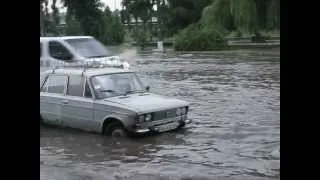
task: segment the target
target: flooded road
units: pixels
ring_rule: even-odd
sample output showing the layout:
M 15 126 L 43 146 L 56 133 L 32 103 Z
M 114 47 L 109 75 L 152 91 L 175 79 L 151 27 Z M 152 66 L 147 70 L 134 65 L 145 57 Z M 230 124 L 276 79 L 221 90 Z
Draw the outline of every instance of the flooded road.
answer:
M 169 53 L 165 54 L 149 53 L 137 53 L 130 62 L 146 84 L 151 86 L 151 92 L 174 97 L 189 101 L 191 105 L 189 116 L 194 122 L 182 131 L 166 133 L 149 137 L 116 141 L 99 135 L 73 130 L 54 128 L 40 127 L 40 179 L 61 179 L 82 180 L 97 179 L 102 180 L 133 179 L 141 180 L 148 179 L 182 179 L 186 180 L 217 179 L 280 179 L 280 48 L 271 50 L 249 50 L 191 54 L 185 53 Z

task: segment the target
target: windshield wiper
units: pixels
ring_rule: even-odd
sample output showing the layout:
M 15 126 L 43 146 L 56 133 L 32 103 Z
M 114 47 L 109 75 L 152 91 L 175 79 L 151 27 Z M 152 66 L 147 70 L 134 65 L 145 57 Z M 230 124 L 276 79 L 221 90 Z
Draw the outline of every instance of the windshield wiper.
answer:
M 94 56 L 90 56 L 87 58 L 98 58 L 107 57 L 109 55 L 98 55 Z
M 138 90 L 128 90 L 130 91 L 125 91 L 127 92 L 123 95 L 125 95 L 131 94 L 137 92 L 138 93 L 142 93 L 144 91 Z
M 109 92 L 113 93 L 116 92 L 116 91 L 108 89 L 103 89 L 98 91 L 103 92 Z

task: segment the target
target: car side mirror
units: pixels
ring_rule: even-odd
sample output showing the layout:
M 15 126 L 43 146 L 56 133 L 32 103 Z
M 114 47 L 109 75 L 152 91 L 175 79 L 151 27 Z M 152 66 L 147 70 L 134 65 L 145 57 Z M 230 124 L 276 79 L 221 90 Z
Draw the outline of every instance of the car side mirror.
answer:
M 149 92 L 150 88 L 150 86 L 146 86 L 146 91 Z

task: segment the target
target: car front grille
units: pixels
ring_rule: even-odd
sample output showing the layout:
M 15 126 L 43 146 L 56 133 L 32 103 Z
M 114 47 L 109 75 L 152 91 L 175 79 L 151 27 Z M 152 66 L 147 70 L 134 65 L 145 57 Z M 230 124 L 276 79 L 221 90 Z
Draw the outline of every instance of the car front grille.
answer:
M 161 120 L 163 119 L 176 117 L 176 110 L 178 109 L 169 109 L 171 110 L 167 110 L 155 112 L 153 114 L 153 121 Z

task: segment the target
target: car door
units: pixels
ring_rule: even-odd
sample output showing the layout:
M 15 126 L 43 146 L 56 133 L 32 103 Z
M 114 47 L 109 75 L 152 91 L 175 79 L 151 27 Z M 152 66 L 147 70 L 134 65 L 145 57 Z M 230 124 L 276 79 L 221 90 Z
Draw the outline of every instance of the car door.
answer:
M 64 100 L 66 90 L 67 80 L 68 76 L 61 75 L 49 74 L 43 85 L 40 90 L 40 115 L 41 115 L 44 122 L 50 124 L 57 125 L 61 125 L 61 113 L 62 103 Z
M 94 131 L 95 128 L 96 130 L 96 124 L 93 120 L 93 101 L 92 97 L 88 96 L 85 96 L 85 88 L 86 80 L 84 76 L 80 75 L 70 75 L 69 78 L 67 89 L 66 98 L 63 105 L 62 111 L 63 125 L 69 127 L 80 129 L 88 131 Z

